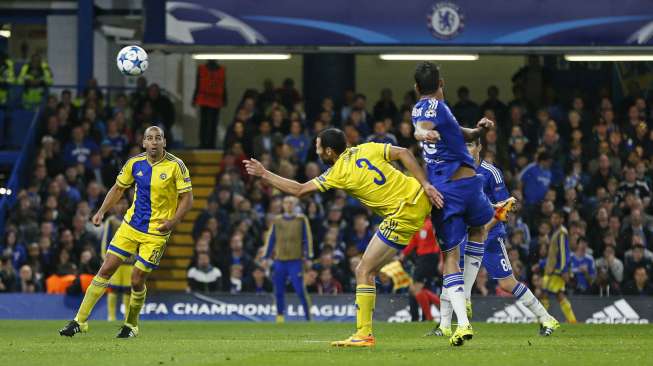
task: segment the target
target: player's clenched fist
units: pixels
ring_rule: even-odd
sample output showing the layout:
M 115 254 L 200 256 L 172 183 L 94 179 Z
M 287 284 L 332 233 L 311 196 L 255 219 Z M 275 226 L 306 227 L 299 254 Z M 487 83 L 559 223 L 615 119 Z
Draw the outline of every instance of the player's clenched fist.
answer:
M 104 213 L 98 212 L 92 217 L 91 222 L 96 226 L 100 226 L 103 220 Z
M 264 166 L 257 160 L 253 158 L 249 160 L 244 160 L 244 162 L 246 169 L 248 173 L 249 174 L 253 176 L 259 176 L 257 177 L 263 176 L 266 170 Z

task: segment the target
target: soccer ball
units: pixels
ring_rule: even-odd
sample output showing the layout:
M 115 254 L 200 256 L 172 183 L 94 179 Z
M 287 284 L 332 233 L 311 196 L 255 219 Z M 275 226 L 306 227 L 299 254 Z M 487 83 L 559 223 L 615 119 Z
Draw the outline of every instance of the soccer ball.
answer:
M 143 74 L 148 67 L 148 56 L 144 49 L 135 45 L 127 46 L 120 50 L 117 56 L 117 66 L 121 73 L 128 76 L 139 76 Z

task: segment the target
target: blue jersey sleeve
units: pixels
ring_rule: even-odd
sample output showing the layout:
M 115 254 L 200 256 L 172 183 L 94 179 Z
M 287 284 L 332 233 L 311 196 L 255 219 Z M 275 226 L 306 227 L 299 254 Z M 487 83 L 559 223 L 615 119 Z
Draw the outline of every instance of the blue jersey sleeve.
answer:
M 433 126 L 437 126 L 437 110 L 440 103 L 435 99 L 425 99 L 420 101 L 413 107 L 412 114 L 412 121 L 414 126 L 421 122 L 431 122 Z
M 484 189 L 486 193 L 492 202 L 495 203 L 503 201 L 509 198 L 510 194 L 506 186 L 504 181 L 502 172 L 497 168 L 493 165 L 487 162 L 481 161 L 481 166 L 484 170 L 485 184 Z

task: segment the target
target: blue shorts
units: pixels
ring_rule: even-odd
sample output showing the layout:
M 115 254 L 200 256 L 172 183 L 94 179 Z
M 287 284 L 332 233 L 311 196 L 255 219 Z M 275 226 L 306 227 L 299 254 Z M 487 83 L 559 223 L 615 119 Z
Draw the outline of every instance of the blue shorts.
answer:
M 443 209 L 432 208 L 432 223 L 440 246 L 444 252 L 454 249 L 465 240 L 469 227 L 477 227 L 482 226 L 490 222 L 494 215 L 493 206 L 483 191 L 483 178 L 479 175 L 452 181 L 441 182 L 436 187 L 444 197 L 444 205 Z M 436 180 L 429 177 L 431 181 Z
M 487 240 L 484 245 L 484 254 L 482 260 L 482 265 L 486 270 L 491 278 L 495 280 L 502 279 L 510 277 L 513 273 L 507 253 L 505 249 L 504 240 L 503 236 L 496 236 Z M 462 271 L 464 268 L 464 252 L 465 240 L 460 248 L 460 262 L 459 264 Z

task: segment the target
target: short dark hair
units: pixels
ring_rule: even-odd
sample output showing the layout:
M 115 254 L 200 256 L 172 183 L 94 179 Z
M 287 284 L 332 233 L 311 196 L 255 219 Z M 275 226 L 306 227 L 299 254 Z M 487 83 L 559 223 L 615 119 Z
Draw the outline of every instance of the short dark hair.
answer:
M 329 128 L 320 132 L 318 136 L 321 141 L 321 145 L 323 149 L 330 148 L 334 150 L 338 155 L 342 153 L 346 150 L 347 146 L 347 142 L 346 137 L 343 131 L 339 129 L 335 128 Z
M 430 94 L 435 93 L 438 89 L 439 85 L 440 73 L 438 66 L 430 62 L 421 62 L 416 68 L 414 76 L 417 87 L 420 94 Z

